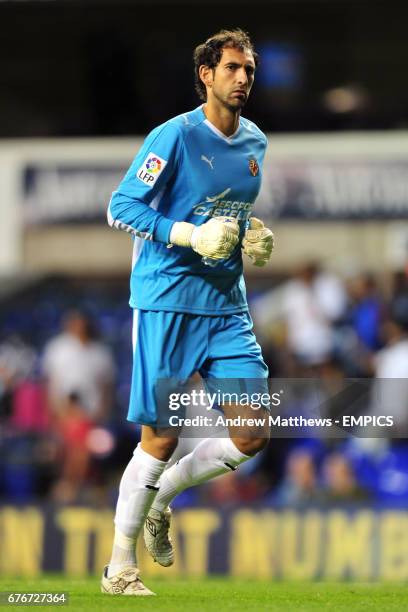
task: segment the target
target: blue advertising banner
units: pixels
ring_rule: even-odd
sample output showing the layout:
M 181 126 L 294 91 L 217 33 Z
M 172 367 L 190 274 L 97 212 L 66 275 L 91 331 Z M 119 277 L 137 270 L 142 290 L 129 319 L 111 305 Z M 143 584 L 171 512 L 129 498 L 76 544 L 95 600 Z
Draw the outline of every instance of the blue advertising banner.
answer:
M 267 159 L 264 166 L 263 187 L 256 205 L 258 212 L 269 218 L 309 220 L 385 219 L 408 218 L 408 155 L 406 159 L 365 159 L 361 157 L 342 159 L 312 157 L 308 159 Z M 112 191 L 117 187 L 126 168 L 118 164 L 103 165 L 87 164 L 78 165 L 33 163 L 23 169 L 23 210 L 26 223 L 44 223 L 104 220 Z

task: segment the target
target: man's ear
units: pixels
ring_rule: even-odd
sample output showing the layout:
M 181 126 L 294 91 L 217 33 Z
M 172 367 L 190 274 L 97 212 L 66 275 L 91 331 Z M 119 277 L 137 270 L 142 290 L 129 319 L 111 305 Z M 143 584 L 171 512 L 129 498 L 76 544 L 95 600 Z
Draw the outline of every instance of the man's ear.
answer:
M 212 86 L 213 78 L 213 69 L 205 65 L 201 65 L 199 68 L 199 74 L 200 78 L 206 87 L 210 87 Z

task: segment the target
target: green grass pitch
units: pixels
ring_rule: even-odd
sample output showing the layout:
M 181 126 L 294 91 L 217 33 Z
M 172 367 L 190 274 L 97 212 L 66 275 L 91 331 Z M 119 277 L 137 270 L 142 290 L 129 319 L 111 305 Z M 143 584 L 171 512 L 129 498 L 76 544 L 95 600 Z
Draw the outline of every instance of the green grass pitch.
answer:
M 140 610 L 196 612 L 219 611 L 235 611 L 240 612 L 265 610 L 280 612 L 307 612 L 316 610 L 338 612 L 402 611 L 408 609 L 408 586 L 400 583 L 337 583 L 327 582 L 311 583 L 246 580 L 231 579 L 223 577 L 202 579 L 168 580 L 158 579 L 146 580 L 147 586 L 156 592 L 157 596 L 144 598 L 104 595 L 99 592 L 99 577 L 81 579 L 47 575 L 37 579 L 15 579 L 3 577 L 0 580 L 0 591 L 31 592 L 57 592 L 64 591 L 69 594 L 69 604 L 64 606 L 37 606 L 33 608 L 44 610 L 57 609 L 70 611 Z M 23 606 L 6 605 L 0 607 L 5 610 L 24 610 Z

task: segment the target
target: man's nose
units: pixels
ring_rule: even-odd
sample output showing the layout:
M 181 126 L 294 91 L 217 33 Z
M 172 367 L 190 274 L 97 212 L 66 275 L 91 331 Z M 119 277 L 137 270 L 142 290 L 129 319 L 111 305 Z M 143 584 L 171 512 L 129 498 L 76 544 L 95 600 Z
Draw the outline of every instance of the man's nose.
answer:
M 241 84 L 246 85 L 248 81 L 248 77 L 246 72 L 243 68 L 238 71 L 238 83 Z

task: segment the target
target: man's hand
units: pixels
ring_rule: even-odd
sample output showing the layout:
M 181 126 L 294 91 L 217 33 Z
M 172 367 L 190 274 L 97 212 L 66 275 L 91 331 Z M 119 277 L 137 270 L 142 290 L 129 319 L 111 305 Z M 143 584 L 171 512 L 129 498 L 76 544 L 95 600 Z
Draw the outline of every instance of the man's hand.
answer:
M 173 225 L 170 236 L 170 242 L 176 245 L 190 247 L 202 256 L 217 260 L 225 259 L 229 257 L 237 244 L 239 239 L 239 227 L 235 218 L 229 217 L 216 217 L 199 226 L 184 222 L 177 222 Z
M 261 267 L 265 265 L 270 258 L 274 245 L 274 236 L 271 230 L 265 227 L 263 222 L 255 217 L 251 217 L 249 221 L 251 226 L 246 230 L 242 244 L 244 252 L 247 255 L 251 258 L 254 265 Z

